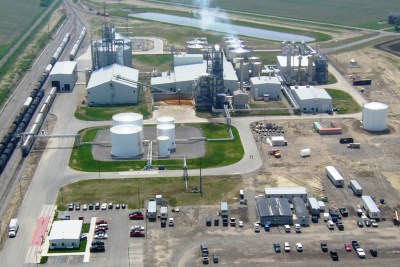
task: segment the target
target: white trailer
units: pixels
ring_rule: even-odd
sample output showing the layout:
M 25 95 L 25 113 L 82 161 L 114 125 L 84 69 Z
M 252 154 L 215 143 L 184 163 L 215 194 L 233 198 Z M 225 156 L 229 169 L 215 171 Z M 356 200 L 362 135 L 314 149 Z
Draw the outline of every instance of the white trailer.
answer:
M 148 202 L 147 216 L 149 220 L 156 220 L 157 218 L 157 205 L 155 200 L 153 199 Z
M 15 237 L 19 228 L 19 226 L 18 219 L 14 218 L 13 220 L 12 218 L 9 224 L 8 231 L 9 229 L 9 237 Z
M 320 208 L 318 204 L 318 202 L 316 198 L 308 198 L 309 207 L 310 211 L 311 214 L 315 216 L 319 216 L 320 214 Z
M 228 203 L 226 202 L 221 202 L 221 216 L 224 217 L 228 217 Z
M 160 208 L 160 215 L 161 219 L 167 219 L 168 217 L 168 207 L 164 206 Z
M 334 185 L 338 187 L 342 187 L 344 184 L 344 180 L 342 176 L 337 170 L 334 166 L 326 166 L 326 174 L 330 180 L 331 180 Z
M 326 205 L 325 204 L 323 201 L 318 201 L 318 205 L 320 210 L 320 212 L 325 212 Z
M 380 217 L 380 211 L 379 209 L 373 200 L 371 196 L 362 196 L 362 203 L 365 210 L 369 217 L 373 219 L 379 219 Z
M 363 192 L 363 188 L 360 185 L 356 180 L 350 180 L 350 187 L 353 191 L 355 195 L 360 196 L 361 196 Z

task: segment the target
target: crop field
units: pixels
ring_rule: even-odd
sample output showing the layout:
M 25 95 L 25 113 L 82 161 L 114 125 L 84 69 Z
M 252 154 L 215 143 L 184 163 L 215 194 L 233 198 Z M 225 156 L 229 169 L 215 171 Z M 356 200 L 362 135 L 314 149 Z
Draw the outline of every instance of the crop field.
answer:
M 379 24 L 376 20 L 381 19 L 385 22 L 390 11 L 399 11 L 398 0 L 387 0 L 383 1 L 369 0 L 355 0 L 351 1 L 343 0 L 330 1 L 324 0 L 287 0 L 283 1 L 279 0 L 270 0 L 266 1 L 258 0 L 236 1 L 228 0 L 215 0 L 213 1 L 203 1 L 209 3 L 211 7 L 218 7 L 227 11 L 236 11 L 247 12 L 256 14 L 277 16 L 307 20 L 345 25 L 372 28 L 378 28 L 385 27 L 386 23 Z M 179 3 L 192 5 L 193 0 L 164 0 L 159 2 Z
M 40 0 L 1 0 L 0 19 L 0 46 L 11 42 L 12 41 L 31 25 L 33 20 L 39 16 L 45 9 L 45 8 L 40 7 Z

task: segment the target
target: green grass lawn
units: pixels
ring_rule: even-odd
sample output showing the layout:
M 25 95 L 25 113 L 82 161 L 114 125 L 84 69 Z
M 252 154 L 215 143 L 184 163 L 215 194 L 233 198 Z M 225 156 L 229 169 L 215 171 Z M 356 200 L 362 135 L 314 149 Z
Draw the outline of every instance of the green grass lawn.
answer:
M 234 141 L 206 141 L 206 153 L 200 164 L 200 159 L 187 159 L 187 165 L 189 169 L 195 169 L 199 168 L 201 163 L 202 168 L 220 167 L 230 165 L 237 162 L 243 157 L 244 153 L 239 134 L 236 128 L 232 127 L 232 131 L 235 137 Z M 140 160 L 98 161 L 93 158 L 92 151 L 92 145 L 86 144 L 73 148 L 68 166 L 77 170 L 92 172 L 119 171 L 140 170 L 144 168 L 146 164 L 146 161 Z M 209 138 L 218 138 L 222 136 L 228 137 L 228 134 L 224 135 L 222 131 L 226 131 L 226 124 L 217 124 L 211 125 L 206 123 L 204 124 L 189 124 L 189 126 L 196 126 L 201 128 L 203 135 Z M 163 165 L 168 169 L 182 169 L 182 160 L 153 160 L 153 166 Z M 90 139 L 95 137 L 96 133 L 96 129 L 88 129 L 87 133 L 89 137 L 83 136 L 82 139 L 88 142 L 93 141 Z M 105 127 L 99 127 L 98 130 L 100 129 Z
M 89 121 L 95 121 L 112 120 L 112 116 L 119 113 L 128 112 L 132 112 L 139 113 L 143 115 L 144 119 L 150 118 L 152 114 L 150 112 L 147 104 L 141 104 L 137 105 L 110 106 L 94 107 L 83 107 L 81 106 L 76 108 L 75 115 L 77 119 Z
M 63 199 L 64 203 L 74 202 L 89 203 L 103 202 L 122 203 L 127 203 L 130 209 L 144 208 L 143 201 L 154 197 L 160 193 L 168 202 L 170 206 L 195 205 L 205 205 L 216 204 L 223 200 L 231 202 L 234 201 L 234 197 L 242 186 L 242 181 L 239 176 L 224 176 L 202 177 L 202 182 L 203 194 L 195 193 L 191 193 L 190 190 L 193 186 L 199 188 L 199 177 L 194 177 L 190 176 L 188 182 L 188 192 L 185 188 L 185 184 L 182 177 L 164 178 L 136 178 L 114 179 L 98 179 L 81 181 L 69 184 L 63 187 Z M 57 204 L 61 205 L 61 197 L 59 193 L 57 200 Z
M 89 233 L 90 227 L 90 223 L 83 223 L 82 229 L 82 233 Z M 68 201 L 67 203 L 69 203 Z
M 333 101 L 333 106 L 340 109 L 341 110 L 337 113 L 340 114 L 345 114 L 356 113 L 361 111 L 361 108 L 355 100 L 347 93 L 343 91 L 336 89 L 326 89 L 330 96 L 332 97 Z
M 261 60 L 263 64 L 268 65 L 276 65 L 277 63 L 277 56 L 281 54 L 281 52 L 279 51 L 255 51 L 254 54 L 254 56 L 260 57 Z
M 48 253 L 63 253 L 80 252 L 85 252 L 86 247 L 87 243 L 87 240 L 81 240 L 80 243 L 80 247 L 78 248 L 69 249 L 65 248 L 59 249 L 49 249 Z

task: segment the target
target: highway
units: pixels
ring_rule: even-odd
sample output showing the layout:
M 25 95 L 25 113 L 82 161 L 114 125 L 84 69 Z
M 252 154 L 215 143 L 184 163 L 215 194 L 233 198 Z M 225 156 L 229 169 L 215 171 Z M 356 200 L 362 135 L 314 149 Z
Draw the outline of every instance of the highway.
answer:
M 71 150 L 74 140 L 70 138 L 55 138 L 48 141 L 47 147 L 42 156 L 17 216 L 20 220 L 20 230 L 16 238 L 4 241 L 4 247 L 0 252 L 0 266 L 35 266 L 40 249 L 40 245 L 30 245 L 39 217 L 51 216 L 59 188 L 64 185 L 76 181 L 86 179 L 97 179 L 99 174 L 75 171 L 68 166 Z M 71 32 L 71 39 L 64 53 L 64 58 L 71 48 L 82 27 L 76 27 L 75 20 L 83 21 L 82 17 L 69 5 L 70 1 L 65 1 L 67 7 L 70 11 L 70 16 L 59 33 L 41 56 L 22 84 L 19 90 L 1 115 L 2 133 L 18 111 L 15 107 L 21 106 L 29 94 L 34 82 L 40 75 L 66 32 Z M 263 163 L 249 126 L 251 122 L 262 119 L 264 117 L 239 117 L 232 119 L 232 123 L 238 130 L 244 146 L 245 155 L 242 160 L 235 164 L 223 167 L 210 169 L 202 169 L 202 175 L 248 174 L 257 171 Z M 74 113 L 76 107 L 82 100 L 85 94 L 85 86 L 77 85 L 72 93 L 59 94 L 56 98 L 51 111 L 57 118 L 52 134 L 72 134 L 83 128 L 102 125 L 111 124 L 110 121 L 90 122 L 75 120 Z M 182 170 L 171 171 L 169 170 L 157 172 L 127 172 L 102 172 L 99 178 L 107 178 L 154 177 L 161 177 L 182 176 Z M 337 77 L 339 88 L 343 88 L 348 92 L 361 104 L 367 102 L 360 93 L 353 89 L 341 75 L 330 66 L 330 71 Z M 183 123 L 195 121 L 223 121 L 223 119 L 212 119 L 208 120 L 189 117 L 176 120 L 176 123 Z M 310 116 L 288 117 L 265 117 L 268 121 L 287 119 L 309 119 Z M 91 64 L 86 55 L 78 63 L 78 70 L 82 70 Z M 360 113 L 346 116 L 336 116 L 322 115 L 330 118 L 341 117 L 353 117 L 360 118 Z M 158 115 L 155 111 L 155 117 L 144 122 L 147 124 L 154 123 Z M 189 175 L 198 175 L 200 170 L 189 170 Z M 12 161 L 20 161 L 20 155 L 16 152 Z M 79 83 L 84 81 L 83 73 L 79 73 Z M 83 45 L 87 47 L 89 42 L 85 41 Z M 250 155 L 254 155 L 254 159 L 250 159 Z

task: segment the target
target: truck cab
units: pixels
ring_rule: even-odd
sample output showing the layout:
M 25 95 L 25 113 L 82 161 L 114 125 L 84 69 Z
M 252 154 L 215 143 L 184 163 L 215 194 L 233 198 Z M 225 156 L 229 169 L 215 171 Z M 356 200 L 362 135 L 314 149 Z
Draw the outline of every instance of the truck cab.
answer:
M 9 237 L 15 237 L 17 233 L 19 227 L 18 220 L 19 219 L 13 218 L 15 219 L 11 219 L 8 229 L 9 229 Z

